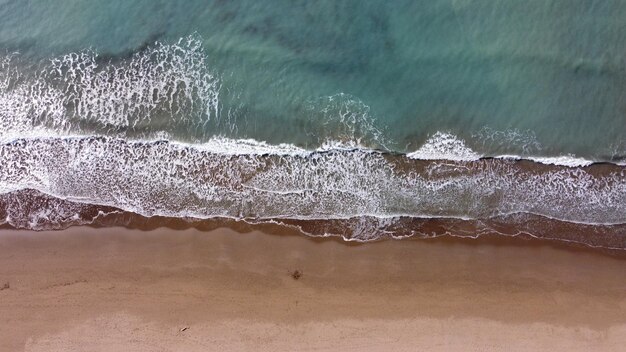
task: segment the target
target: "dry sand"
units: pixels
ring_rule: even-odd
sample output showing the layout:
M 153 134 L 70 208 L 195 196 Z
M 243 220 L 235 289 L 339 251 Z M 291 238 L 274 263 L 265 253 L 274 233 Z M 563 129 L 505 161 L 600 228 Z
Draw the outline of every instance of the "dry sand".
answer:
M 221 351 L 225 350 L 294 351 L 624 351 L 626 347 L 626 260 L 591 251 L 562 249 L 541 245 L 499 244 L 488 241 L 388 241 L 363 245 L 345 244 L 335 240 L 314 240 L 301 236 L 279 236 L 256 232 L 241 234 L 225 229 L 208 232 L 160 230 L 146 232 L 116 228 L 108 229 L 76 228 L 57 232 L 0 231 L 0 351 Z M 296 269 L 303 274 L 296 281 L 292 274 Z

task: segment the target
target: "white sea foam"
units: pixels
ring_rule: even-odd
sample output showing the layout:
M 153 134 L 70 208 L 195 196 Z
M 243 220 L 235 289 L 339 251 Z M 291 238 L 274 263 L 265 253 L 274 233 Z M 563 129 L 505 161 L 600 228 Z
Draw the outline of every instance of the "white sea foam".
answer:
M 219 109 L 220 81 L 208 66 L 198 37 L 190 36 L 171 44 L 157 43 L 127 59 L 114 62 L 103 62 L 93 50 L 67 54 L 54 59 L 35 70 L 23 68 L 30 66 L 20 62 L 19 57 L 13 54 L 0 58 L 0 143 L 26 138 L 30 139 L 75 136 L 107 135 L 132 140 L 174 140 L 182 131 L 201 148 L 214 153 L 233 154 L 299 154 L 315 151 L 347 150 L 377 148 L 389 150 L 390 142 L 386 139 L 383 127 L 379 126 L 371 115 L 369 107 L 357 98 L 343 93 L 311 100 L 307 109 L 312 120 L 310 133 L 319 139 L 309 151 L 291 144 L 274 145 L 249 139 L 237 139 L 215 136 L 220 134 L 213 131 L 207 137 L 202 134 L 208 122 L 219 123 Z M 428 160 L 474 161 L 483 156 L 469 147 L 463 139 L 446 132 L 436 132 L 417 150 L 406 155 L 410 158 Z M 542 149 L 531 131 L 496 131 L 485 128 L 475 135 L 476 141 L 490 148 L 503 143 L 513 143 L 528 152 Z M 593 162 L 572 156 L 538 157 L 520 157 L 543 163 L 570 166 L 586 166 Z
M 433 162 L 424 169 L 412 169 L 412 160 L 364 150 L 332 150 L 321 153 L 294 149 L 290 146 L 278 148 L 259 142 L 229 140 L 215 141 L 214 145 L 195 145 L 162 141 L 130 141 L 109 137 L 77 137 L 18 140 L 0 147 L 0 195 L 28 187 L 67 200 L 110 206 L 148 216 L 158 215 L 197 218 L 226 217 L 242 219 L 337 219 L 364 216 L 383 218 L 402 216 L 443 217 L 474 219 L 519 212 L 531 213 L 566 221 L 599 224 L 621 223 L 626 217 L 626 173 L 621 169 L 595 176 L 585 169 L 575 168 L 544 169 L 530 172 L 513 163 L 482 160 L 471 163 Z M 42 212 L 47 218 L 65 218 L 68 214 L 56 217 L 51 213 Z
M 414 152 L 407 154 L 407 157 L 414 159 L 429 160 L 441 160 L 468 161 L 477 160 L 481 158 L 481 155 L 477 153 L 470 148 L 466 146 L 465 142 L 452 134 L 443 132 L 437 132 L 428 139 L 424 145 Z
M 273 144 L 251 139 L 236 139 L 223 137 L 199 138 L 197 143 L 174 142 L 175 130 L 184 125 L 191 131 L 219 117 L 219 81 L 208 68 L 197 40 L 191 37 L 170 45 L 157 44 L 125 60 L 102 64 L 92 51 L 64 55 L 31 74 L 22 73 L 12 56 L 0 61 L 0 194 L 31 188 L 64 200 L 110 206 L 148 216 L 159 215 L 179 217 L 227 217 L 241 219 L 341 219 L 364 216 L 388 219 L 399 216 L 482 218 L 506 213 L 527 212 L 563 220 L 587 223 L 619 223 L 626 219 L 626 176 L 623 170 L 599 176 L 577 168 L 560 168 L 531 173 L 512 163 L 485 161 L 461 139 L 449 133 L 439 132 L 431 136 L 422 147 L 404 157 L 375 152 L 371 148 L 386 147 L 383 130 L 375 124 L 367 106 L 354 97 L 341 94 L 313 101 L 312 119 L 320 118 L 319 143 L 309 150 L 290 144 Z M 30 205 L 17 202 L 3 221 L 35 227 L 42 223 L 70 221 L 84 209 L 79 205 L 66 208 L 63 202 L 42 202 Z M 416 162 L 410 159 L 450 160 L 444 163 L 436 162 L 414 169 Z M 571 159 L 537 158 L 538 162 L 572 164 Z M 361 237 L 369 233 L 364 224 L 355 223 L 354 231 Z
M 305 155 L 311 152 L 291 144 L 285 143 L 275 145 L 269 144 L 264 141 L 257 141 L 253 139 L 236 139 L 221 137 L 215 137 L 206 142 L 194 146 L 200 150 L 210 152 L 215 154 L 232 155 Z
M 129 130 L 145 129 L 149 132 L 152 123 L 165 131 L 186 126 L 193 129 L 203 126 L 218 115 L 220 82 L 208 67 L 198 38 L 191 36 L 172 44 L 156 43 L 148 49 L 134 54 L 131 58 L 117 62 L 101 63 L 96 52 L 89 50 L 65 55 L 54 59 L 33 72 L 26 72 L 19 68 L 21 64 L 14 54 L 0 60 L 0 141 L 7 141 L 22 136 L 30 136 L 103 133 L 110 135 L 126 136 Z
M 587 159 L 578 157 L 571 155 L 568 156 L 550 157 L 528 156 L 524 157 L 516 155 L 501 155 L 494 157 L 497 159 L 522 160 L 529 160 L 538 163 L 549 165 L 553 165 L 571 167 L 582 167 L 589 166 L 595 163 L 595 162 Z M 615 165 L 619 165 L 617 162 Z
M 527 157 L 528 160 L 531 160 L 539 163 L 556 165 L 572 167 L 582 167 L 592 165 L 594 162 L 590 160 L 583 158 L 578 157 L 571 155 L 567 156 L 551 157 Z
M 496 150 L 510 150 L 512 147 L 517 150 L 520 150 L 523 155 L 530 155 L 537 154 L 542 151 L 543 147 L 534 132 L 529 130 L 510 129 L 504 130 L 498 130 L 488 127 L 483 127 L 478 132 L 472 133 L 472 140 L 477 144 L 481 145 L 482 149 L 498 151 Z
M 424 145 L 414 152 L 407 154 L 407 157 L 414 159 L 427 160 L 473 161 L 480 159 L 483 156 L 466 146 L 465 141 L 450 133 L 437 132 L 427 140 Z M 594 161 L 572 155 L 557 156 L 553 157 L 547 156 L 530 156 L 508 155 L 501 155 L 493 157 L 499 159 L 530 160 L 538 163 L 571 167 L 582 167 L 592 165 Z M 537 148 L 532 142 L 536 142 L 535 138 L 525 137 L 529 135 L 513 131 L 503 135 L 510 139 L 522 140 L 529 145 L 526 150 Z M 501 137 L 501 134 L 491 131 L 490 138 Z
M 371 116 L 369 107 L 357 98 L 348 94 L 341 93 L 330 96 L 326 96 L 309 101 L 307 108 L 312 127 L 310 132 L 318 138 L 317 143 L 324 150 L 332 149 L 377 148 L 388 149 L 389 142 L 385 136 L 384 129 L 376 123 L 375 119 Z

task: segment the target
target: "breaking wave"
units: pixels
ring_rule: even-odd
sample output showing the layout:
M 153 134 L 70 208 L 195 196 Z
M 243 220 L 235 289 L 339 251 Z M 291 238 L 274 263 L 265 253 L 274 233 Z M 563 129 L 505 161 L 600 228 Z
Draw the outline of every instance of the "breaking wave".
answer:
M 503 218 L 516 224 L 518 230 L 506 232 L 535 234 L 518 219 L 549 219 L 571 226 L 609 228 L 621 239 L 626 218 L 626 169 L 619 165 L 595 162 L 572 156 L 527 156 L 542 151 L 532 132 L 484 130 L 470 142 L 447 132 L 436 132 L 418 150 L 408 153 L 394 151 L 393 145 L 371 115 L 368 107 L 356 98 L 343 93 L 311 100 L 310 107 L 317 121 L 308 128 L 317 141 L 313 147 L 263 142 L 249 138 L 226 136 L 237 121 L 220 119 L 221 79 L 209 69 L 198 38 L 191 36 L 172 44 L 156 44 L 126 59 L 102 61 L 93 50 L 70 54 L 36 65 L 26 64 L 13 54 L 0 61 L 0 222 L 17 228 L 48 229 L 95 222 L 98 218 L 125 211 L 147 217 L 209 219 L 220 218 L 295 226 L 314 235 L 336 235 L 358 240 L 412 236 L 413 231 L 432 219 L 446 219 L 456 231 L 471 222 L 473 234 L 502 227 Z M 484 155 L 469 146 L 479 144 L 495 146 L 503 140 L 525 145 L 524 156 Z M 620 246 L 615 238 L 610 246 Z
M 151 136 L 156 132 L 167 131 L 194 132 L 216 119 L 219 108 L 220 81 L 208 68 L 199 38 L 192 37 L 182 38 L 175 44 L 156 43 L 150 49 L 134 54 L 131 58 L 117 62 L 102 62 L 95 51 L 89 50 L 69 54 L 36 65 L 23 63 L 17 55 L 8 55 L 0 61 L 0 140 L 5 142 L 16 138 L 103 134 L 112 136 L 138 138 Z
M 584 169 L 498 159 L 482 159 L 470 161 L 438 161 L 416 160 L 402 156 L 362 149 L 311 151 L 248 141 L 216 140 L 202 146 L 164 141 L 141 142 L 109 137 L 77 137 L 71 138 L 20 139 L 0 146 L 0 163 L 5 166 L 0 171 L 0 194 L 30 188 L 64 199 L 116 207 L 148 216 L 158 215 L 183 217 L 282 218 L 314 219 L 365 216 L 391 217 L 396 216 L 483 218 L 519 212 L 531 213 L 566 221 L 594 224 L 621 224 L 626 218 L 626 171 L 623 167 L 598 164 Z

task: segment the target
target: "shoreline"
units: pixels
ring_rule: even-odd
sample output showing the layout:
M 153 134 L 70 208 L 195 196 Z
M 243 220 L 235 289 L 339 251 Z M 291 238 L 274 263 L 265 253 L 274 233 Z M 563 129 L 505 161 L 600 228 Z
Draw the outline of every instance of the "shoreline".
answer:
M 555 247 L 541 241 L 507 241 L 480 239 L 389 240 L 360 244 L 343 242 L 338 239 L 269 234 L 260 231 L 242 232 L 221 228 L 206 231 L 161 229 L 146 231 L 111 228 L 74 227 L 61 231 L 43 232 L 0 230 L 0 286 L 9 285 L 0 291 L 0 325 L 11 327 L 0 331 L 0 349 L 9 351 L 116 350 L 151 351 L 156 347 L 164 351 L 243 350 L 332 350 L 354 348 L 367 351 L 428 349 L 438 351 L 459 349 L 492 350 L 595 350 L 618 351 L 626 342 L 626 259 L 591 250 Z
M 626 256 L 626 224 L 589 224 L 569 222 L 529 213 L 517 213 L 482 219 L 469 219 L 442 217 L 427 218 L 408 216 L 381 218 L 374 216 L 320 219 L 274 218 L 235 218 L 226 216 L 206 218 L 163 216 L 147 216 L 110 206 L 77 202 L 54 197 L 33 189 L 26 189 L 0 195 L 0 230 L 32 230 L 39 231 L 62 230 L 78 226 L 101 228 L 123 227 L 132 230 L 157 230 L 163 228 L 178 230 L 193 229 L 209 231 L 221 228 L 229 228 L 239 232 L 263 231 L 273 234 L 296 234 L 313 238 L 336 238 L 344 242 L 368 243 L 383 240 L 405 240 L 462 239 L 496 241 L 501 238 L 505 243 L 523 240 L 538 241 L 542 244 L 549 243 L 556 247 L 582 248 L 620 257 Z

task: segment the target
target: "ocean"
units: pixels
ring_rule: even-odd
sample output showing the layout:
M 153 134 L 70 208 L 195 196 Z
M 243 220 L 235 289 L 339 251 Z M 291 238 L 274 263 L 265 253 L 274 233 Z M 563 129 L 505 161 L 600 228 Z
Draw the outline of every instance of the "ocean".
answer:
M 180 219 L 192 224 L 216 221 L 293 227 L 310 236 L 340 236 L 347 240 L 368 241 L 386 238 L 500 235 L 550 238 L 608 248 L 626 247 L 626 1 L 565 0 L 291 1 L 94 1 L 0 0 L 0 223 L 7 227 L 43 230 L 86 224 L 97 226 L 129 225 L 129 218 Z

